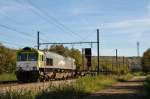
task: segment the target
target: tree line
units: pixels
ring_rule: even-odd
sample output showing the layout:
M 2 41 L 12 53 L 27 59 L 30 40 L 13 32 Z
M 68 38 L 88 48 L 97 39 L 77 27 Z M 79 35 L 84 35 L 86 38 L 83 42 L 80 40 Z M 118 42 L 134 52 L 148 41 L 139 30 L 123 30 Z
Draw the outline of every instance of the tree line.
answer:
M 3 73 L 10 73 L 15 72 L 16 64 L 16 53 L 17 49 L 12 49 L 7 47 L 2 44 L 0 44 L 0 74 Z M 65 57 L 71 57 L 75 59 L 75 63 L 77 70 L 83 70 L 84 68 L 83 64 L 81 63 L 83 62 L 82 59 L 82 54 L 79 49 L 65 47 L 62 45 L 51 45 L 53 46 L 49 46 L 51 47 L 46 50 L 57 53 Z M 129 71 L 129 69 L 125 67 L 128 67 L 126 66 L 122 66 L 116 67 L 118 66 L 113 66 L 112 62 L 111 62 L 106 59 L 107 60 L 103 60 L 103 62 L 100 62 L 100 67 L 101 71 L 108 71 L 116 73 L 125 73 Z M 97 58 L 93 58 L 92 56 L 92 63 L 91 70 L 97 70 Z
M 0 43 L 0 74 L 5 73 L 10 73 L 15 72 L 16 64 L 16 58 L 17 60 L 16 55 L 17 49 L 12 49 L 7 47 Z M 51 51 L 59 54 L 66 57 L 71 57 L 75 59 L 75 62 L 77 69 L 81 69 L 82 68 L 81 64 L 82 66 L 82 59 L 81 59 L 82 57 L 80 51 L 77 49 L 73 49 L 75 48 L 70 49 L 67 47 L 62 46 L 64 45 L 53 45 L 47 50 L 50 51 Z

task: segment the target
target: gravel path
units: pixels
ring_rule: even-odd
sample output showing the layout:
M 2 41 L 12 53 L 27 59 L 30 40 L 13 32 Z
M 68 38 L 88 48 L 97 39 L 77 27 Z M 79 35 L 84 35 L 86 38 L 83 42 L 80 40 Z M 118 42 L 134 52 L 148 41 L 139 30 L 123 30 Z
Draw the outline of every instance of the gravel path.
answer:
M 108 89 L 103 90 L 98 92 L 86 97 L 86 98 L 83 99 L 145 99 L 143 93 L 142 95 L 141 90 L 143 90 L 143 87 L 142 86 L 145 79 L 145 76 L 137 76 L 139 77 L 135 77 L 130 80 L 126 82 L 122 82 L 115 85 Z

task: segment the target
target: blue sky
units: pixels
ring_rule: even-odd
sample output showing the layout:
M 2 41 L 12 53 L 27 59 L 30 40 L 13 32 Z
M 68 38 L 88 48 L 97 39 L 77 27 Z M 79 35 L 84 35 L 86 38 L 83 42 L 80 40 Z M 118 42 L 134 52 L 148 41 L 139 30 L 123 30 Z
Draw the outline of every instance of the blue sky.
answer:
M 144 51 L 150 47 L 149 39 L 150 35 L 150 0 L 0 0 L 0 42 L 9 47 L 14 48 L 20 48 L 25 46 L 29 46 L 34 47 L 36 44 L 36 32 L 39 31 L 41 32 L 41 42 L 65 42 L 88 41 L 96 41 L 96 29 L 99 28 L 100 30 L 100 55 L 115 55 L 115 49 L 117 48 L 120 56 L 137 56 L 136 46 L 136 42 L 139 41 L 140 43 L 140 54 L 142 55 Z M 90 47 L 90 45 L 76 45 L 73 47 L 81 49 L 83 47 Z M 93 45 L 93 54 L 96 55 L 96 47 L 97 46 Z M 43 49 L 46 46 L 42 46 Z

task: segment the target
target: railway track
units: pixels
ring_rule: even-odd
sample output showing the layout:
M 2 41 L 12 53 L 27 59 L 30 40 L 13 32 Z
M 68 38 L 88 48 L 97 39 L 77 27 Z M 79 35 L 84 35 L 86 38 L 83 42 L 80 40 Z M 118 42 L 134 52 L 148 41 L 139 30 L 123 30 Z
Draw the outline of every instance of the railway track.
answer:
M 20 82 L 16 80 L 11 80 L 13 81 L 0 81 L 0 85 L 4 85 L 7 84 L 5 85 L 10 84 L 17 84 L 15 83 L 21 84 L 25 84 L 34 83 L 32 82 Z M 51 79 L 48 81 L 41 81 L 39 82 L 44 82 L 57 81 L 63 81 L 64 79 Z M 65 79 L 67 80 L 72 80 L 77 78 L 67 78 L 69 79 Z M 36 83 L 40 83 L 38 82 L 33 82 Z
M 0 92 L 4 92 L 8 91 L 12 90 L 10 91 L 21 90 L 37 90 L 35 91 L 39 90 L 44 89 L 50 86 L 58 86 L 62 84 L 69 84 L 73 82 L 74 81 L 76 80 L 74 79 L 68 79 L 66 80 L 54 80 L 42 82 L 38 82 L 24 83 L 20 83 L 16 81 L 10 81 L 0 82 Z
M 19 81 L 16 80 L 12 80 L 14 81 L 0 81 L 0 86 L 2 84 L 6 84 L 17 83 Z
M 25 89 L 29 90 L 33 90 L 31 89 L 37 90 L 46 88 L 52 85 L 53 86 L 57 86 L 63 84 L 69 84 L 77 79 L 79 77 L 75 78 L 77 77 L 73 78 L 61 79 L 50 79 L 49 81 L 35 82 L 29 82 L 23 83 L 16 80 L 12 81 L 0 81 L 0 92 L 3 92 L 11 90 L 25 90 L 23 89 L 27 90 Z M 80 77 L 82 77 L 81 75 Z

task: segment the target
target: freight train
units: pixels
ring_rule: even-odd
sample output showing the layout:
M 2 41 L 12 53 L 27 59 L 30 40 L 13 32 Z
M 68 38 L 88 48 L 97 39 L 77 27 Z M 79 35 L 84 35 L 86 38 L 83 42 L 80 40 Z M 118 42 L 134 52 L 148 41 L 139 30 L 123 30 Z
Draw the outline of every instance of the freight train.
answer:
M 74 77 L 77 75 L 76 70 L 75 60 L 74 59 L 69 57 L 65 57 L 55 53 L 46 51 L 37 50 L 33 48 L 27 47 L 24 48 L 17 51 L 17 55 L 16 72 L 16 76 L 18 80 L 18 81 L 25 82 L 41 81 L 45 80 L 56 79 L 60 79 Z

